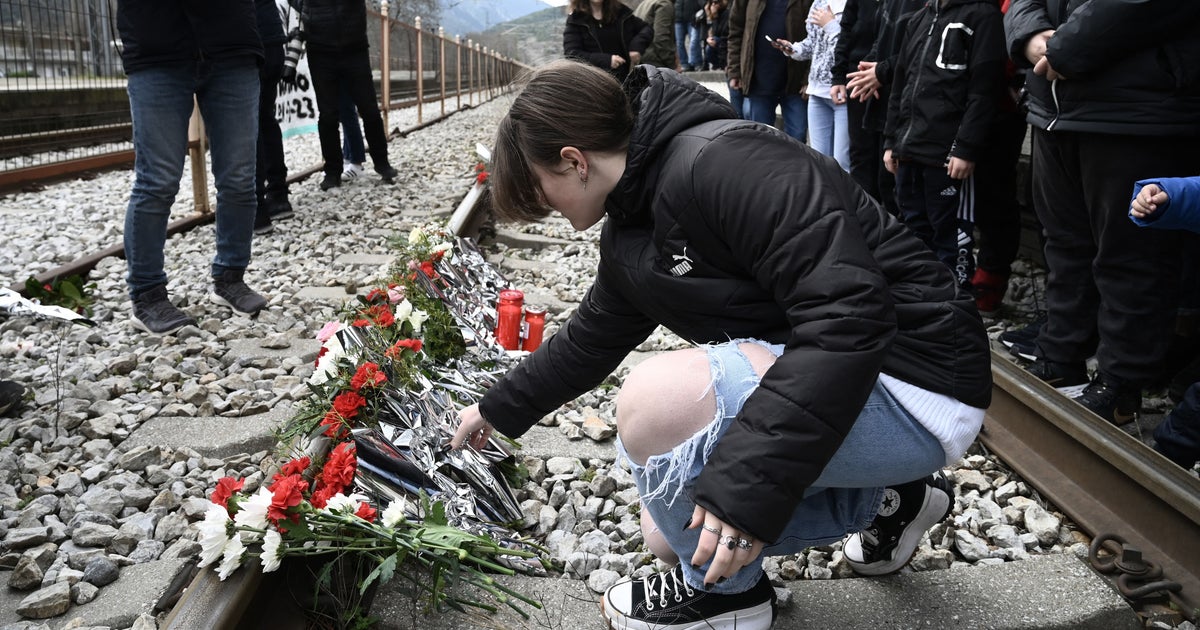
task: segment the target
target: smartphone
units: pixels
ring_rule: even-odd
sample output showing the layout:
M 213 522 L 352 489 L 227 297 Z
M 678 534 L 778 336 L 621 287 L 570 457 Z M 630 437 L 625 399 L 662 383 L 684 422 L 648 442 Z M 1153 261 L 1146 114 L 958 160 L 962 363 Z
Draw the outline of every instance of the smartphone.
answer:
M 773 46 L 783 51 L 789 55 L 791 55 L 793 51 L 792 46 L 786 46 L 780 43 L 776 40 L 772 38 L 768 35 L 764 35 L 764 38 Z

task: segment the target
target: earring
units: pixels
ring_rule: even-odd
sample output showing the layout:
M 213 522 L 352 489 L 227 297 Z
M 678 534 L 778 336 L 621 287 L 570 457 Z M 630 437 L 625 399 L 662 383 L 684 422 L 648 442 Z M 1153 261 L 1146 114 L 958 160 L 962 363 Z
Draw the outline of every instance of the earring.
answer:
M 580 180 L 582 184 L 584 191 L 587 187 L 588 178 L 584 171 L 581 170 L 579 173 L 580 175 Z

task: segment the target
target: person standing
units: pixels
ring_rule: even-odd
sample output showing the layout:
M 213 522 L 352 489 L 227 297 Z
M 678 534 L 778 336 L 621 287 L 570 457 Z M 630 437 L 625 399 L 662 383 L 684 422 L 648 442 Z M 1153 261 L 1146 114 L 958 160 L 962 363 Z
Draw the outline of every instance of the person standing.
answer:
M 378 104 L 368 52 L 366 5 L 360 0 L 292 0 L 294 5 L 300 4 L 301 17 L 306 30 L 306 45 L 310 71 L 318 105 L 318 130 L 324 167 L 324 177 L 320 184 L 321 191 L 340 186 L 344 166 L 341 140 L 338 135 L 340 90 L 345 85 L 361 119 L 368 149 L 375 170 L 386 183 L 392 183 L 398 172 L 391 165 L 388 153 L 387 138 Z
M 794 61 L 775 50 L 775 40 L 800 41 L 806 37 L 806 20 L 813 0 L 734 0 L 730 8 L 728 54 L 726 73 L 731 94 L 736 90 L 745 98 L 745 112 L 747 119 L 774 126 L 776 119 L 776 108 L 782 109 L 785 133 L 805 143 L 807 138 L 807 109 L 804 96 L 810 65 L 808 61 Z
M 833 89 L 832 68 L 834 62 L 835 50 L 841 29 L 840 19 L 845 6 L 845 0 L 814 0 L 807 22 L 807 37 L 801 42 L 796 43 L 781 41 L 781 50 L 796 60 L 810 60 L 811 64 L 807 87 L 808 105 L 808 128 L 810 145 L 820 153 L 833 157 L 845 171 L 850 171 L 849 152 L 849 135 L 847 127 L 847 107 L 844 90 L 838 91 Z
M 645 0 L 634 10 L 634 15 L 652 27 L 653 36 L 642 57 L 642 62 L 661 67 L 674 69 L 678 66 L 674 28 L 674 0 Z
M 674 0 L 674 33 L 679 66 L 677 66 L 680 71 L 690 71 L 700 69 L 703 62 L 701 44 L 703 39 L 696 18 L 697 13 L 702 10 L 703 0 Z
M 250 261 L 256 209 L 255 182 L 260 88 L 259 67 L 263 60 L 263 48 L 256 25 L 255 5 L 247 0 L 212 0 L 208 2 L 145 0 L 119 0 L 117 7 L 118 28 L 123 44 L 121 55 L 127 78 L 135 152 L 134 181 L 125 217 L 124 240 L 133 326 L 154 334 L 167 334 L 197 322 L 172 304 L 168 294 L 164 258 L 167 227 L 187 154 L 189 121 L 195 104 L 199 106 L 210 139 L 212 167 L 217 191 L 216 220 L 216 252 L 211 268 L 213 285 L 212 300 L 244 315 L 254 315 L 267 305 L 267 300 L 244 283 L 244 273 Z
M 653 33 L 650 25 L 635 16 L 632 10 L 618 0 L 572 0 L 563 35 L 563 48 L 565 57 L 584 62 L 609 72 L 619 81 L 623 81 L 632 67 L 640 63 L 642 54 L 650 43 Z
M 1170 342 L 1178 280 L 1178 234 L 1168 230 L 1140 230 L 1128 220 L 1129 183 L 1153 177 L 1188 176 L 1200 172 L 1200 63 L 1200 3 L 1111 0 L 1104 2 L 1015 0 L 1004 18 L 1009 52 L 1015 64 L 1032 69 L 1026 80 L 1028 119 L 1032 126 L 1033 203 L 1045 235 L 1047 319 L 1035 338 L 1036 359 L 1027 369 L 1056 387 L 1087 386 L 1073 399 L 1102 418 L 1120 425 L 1134 419 L 1140 410 L 1142 387 L 1160 371 Z M 1090 380 L 1085 361 L 1094 354 L 1099 369 Z
M 287 167 L 284 154 L 282 135 L 276 116 L 276 99 L 283 70 L 284 58 L 284 44 L 288 42 L 275 0 L 255 0 L 257 25 L 264 52 L 264 61 L 260 69 L 259 126 L 256 169 L 256 192 L 257 208 L 254 230 L 257 235 L 272 231 L 272 220 L 285 218 L 292 215 L 292 207 L 288 199 Z

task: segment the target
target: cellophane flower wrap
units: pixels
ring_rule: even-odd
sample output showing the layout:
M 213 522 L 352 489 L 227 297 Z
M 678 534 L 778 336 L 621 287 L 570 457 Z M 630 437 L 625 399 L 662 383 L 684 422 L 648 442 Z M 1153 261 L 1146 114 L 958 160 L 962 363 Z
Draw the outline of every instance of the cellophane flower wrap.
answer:
M 511 359 L 493 339 L 496 294 L 508 284 L 470 241 L 425 228 L 396 241 L 397 259 L 384 280 L 346 305 L 337 321 L 327 322 L 316 335 L 321 344 L 308 385 L 310 395 L 297 406 L 297 414 L 278 432 L 285 461 L 269 481 L 251 490 L 242 480 L 222 478 L 211 492 L 212 504 L 199 526 L 202 566 L 214 566 L 222 580 L 253 557 L 265 573 L 277 570 L 284 559 L 297 556 L 357 557 L 370 568 L 360 585 L 361 592 L 400 575 L 437 608 L 472 606 L 492 610 L 495 606 L 446 591 L 445 584 L 467 583 L 524 614 L 522 606 L 539 604 L 496 583 L 490 573 L 542 573 L 540 549 L 515 531 L 523 516 L 508 481 L 522 476 L 506 444 L 494 438 L 483 450 L 447 448 L 458 421 L 457 410 L 476 401 L 510 366 Z

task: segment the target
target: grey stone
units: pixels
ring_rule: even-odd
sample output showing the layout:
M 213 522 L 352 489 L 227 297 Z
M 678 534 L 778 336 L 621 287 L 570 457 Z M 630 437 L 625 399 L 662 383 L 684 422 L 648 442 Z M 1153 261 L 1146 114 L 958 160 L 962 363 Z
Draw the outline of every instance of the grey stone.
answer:
M 104 524 L 87 522 L 82 524 L 72 532 L 71 539 L 75 544 L 81 547 L 109 547 L 118 530 L 110 526 Z
M 4 539 L 4 544 L 7 549 L 23 549 L 36 546 L 44 543 L 49 540 L 49 528 L 44 527 L 37 527 L 13 529 L 8 532 Z
M 985 541 L 967 531 L 962 529 L 957 529 L 954 534 L 955 542 L 955 548 L 964 559 L 970 562 L 975 562 L 989 557 L 989 549 Z
M 120 417 L 112 413 L 108 413 L 95 418 L 90 418 L 82 422 L 78 430 L 81 434 L 90 439 L 108 439 L 121 424 Z
M 177 539 L 187 531 L 188 523 L 186 516 L 177 512 L 172 512 L 163 517 L 158 523 L 155 529 L 154 539 L 165 543 Z
M 142 510 L 148 507 L 156 495 L 156 491 L 141 485 L 129 485 L 121 490 L 120 494 L 126 506 L 133 507 Z
M 182 538 L 169 545 L 160 556 L 160 560 L 177 559 L 189 559 L 198 555 L 201 551 L 201 547 L 197 542 Z
M 60 475 L 56 481 L 56 488 L 57 492 L 64 495 L 79 496 L 83 494 L 84 490 L 81 475 L 76 472 L 67 472 Z
M 116 490 L 93 486 L 79 498 L 79 502 L 91 510 L 104 514 L 115 516 L 125 507 L 124 501 Z
M 593 554 L 581 551 L 574 551 L 566 558 L 566 569 L 568 573 L 573 575 L 578 578 L 586 578 L 594 571 L 599 568 L 600 560 L 598 555 Z
M 621 579 L 621 575 L 614 571 L 601 568 L 593 571 L 588 575 L 587 582 L 589 588 L 596 593 L 604 593 L 611 586 Z
M 1032 504 L 1024 510 L 1024 523 L 1029 532 L 1036 536 L 1041 546 L 1048 548 L 1057 542 L 1059 537 L 1059 528 L 1061 524 L 1061 520 L 1048 512 L 1037 504 Z
M 120 571 L 117 565 L 106 557 L 97 557 L 90 560 L 84 569 L 83 581 L 102 587 L 112 583 L 118 579 Z
M 71 601 L 78 605 L 86 604 L 94 600 L 99 591 L 99 587 L 87 582 L 78 582 L 70 587 L 70 597 Z
M 551 475 L 569 475 L 576 477 L 584 472 L 583 466 L 577 458 L 569 457 L 552 457 L 546 462 L 547 472 Z
M 57 616 L 66 612 L 70 605 L 70 587 L 65 583 L 59 582 L 38 590 L 23 599 L 17 607 L 16 612 L 23 617 L 37 619 L 43 619 Z
M 22 556 L 18 561 L 16 566 L 10 574 L 8 581 L 8 586 L 14 590 L 23 591 L 29 591 L 41 586 L 44 575 L 44 571 L 34 558 L 27 556 Z
M 140 542 L 132 553 L 128 555 L 129 560 L 135 564 L 141 564 L 158 559 L 164 551 L 166 546 L 163 542 L 156 540 L 144 540 Z
M 135 445 L 122 455 L 118 461 L 118 466 L 123 469 L 128 470 L 145 470 L 147 466 L 161 463 L 163 458 L 161 447 L 148 445 Z

